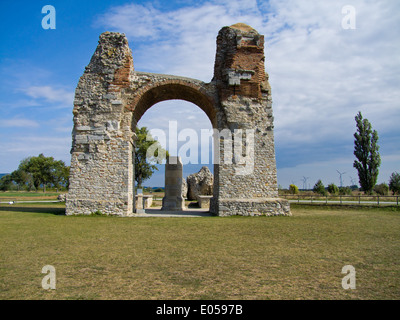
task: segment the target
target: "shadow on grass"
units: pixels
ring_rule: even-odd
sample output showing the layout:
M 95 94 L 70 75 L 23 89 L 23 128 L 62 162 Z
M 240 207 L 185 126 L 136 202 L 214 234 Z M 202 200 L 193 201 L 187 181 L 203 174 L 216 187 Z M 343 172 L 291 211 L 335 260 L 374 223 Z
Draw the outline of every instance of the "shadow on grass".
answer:
M 192 202 L 188 204 L 187 207 L 190 208 L 200 208 L 199 204 L 197 203 L 199 202 Z
M 13 206 L 0 206 L 0 211 L 17 212 L 37 213 L 41 213 L 57 215 L 65 215 L 65 208 L 61 207 L 37 207 L 33 206 L 27 207 L 21 206 L 23 207 Z

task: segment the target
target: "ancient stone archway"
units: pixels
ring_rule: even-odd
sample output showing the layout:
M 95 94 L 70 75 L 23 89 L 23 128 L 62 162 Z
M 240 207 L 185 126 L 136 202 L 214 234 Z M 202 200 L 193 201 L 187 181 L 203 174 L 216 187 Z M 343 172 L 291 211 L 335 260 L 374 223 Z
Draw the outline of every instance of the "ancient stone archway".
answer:
M 137 72 L 136 74 L 149 83 L 135 91 L 130 100 L 131 100 L 129 107 L 133 114 L 133 120 L 138 122 L 142 116 L 150 107 L 159 102 L 163 101 L 176 99 L 183 100 L 193 103 L 202 109 L 206 114 L 212 123 L 213 127 L 217 127 L 216 118 L 216 111 L 215 107 L 216 103 L 215 98 L 216 97 L 213 86 L 194 79 L 166 75 Z
M 278 199 L 273 131 L 273 120 L 270 88 L 264 66 L 264 37 L 249 26 L 242 24 L 221 28 L 217 38 L 217 48 L 213 80 L 209 83 L 176 76 L 138 72 L 134 70 L 132 54 L 124 34 L 107 32 L 100 35 L 99 44 L 76 89 L 74 104 L 74 125 L 71 158 L 70 186 L 66 204 L 66 214 L 88 214 L 98 211 L 108 214 L 128 216 L 134 214 L 134 175 L 132 162 L 135 142 L 134 127 L 147 109 L 159 102 L 172 99 L 182 99 L 198 105 L 208 116 L 216 133 L 214 143 L 217 150 L 217 160 L 214 166 L 214 192 L 210 210 L 217 215 L 264 215 L 290 214 L 288 201 Z

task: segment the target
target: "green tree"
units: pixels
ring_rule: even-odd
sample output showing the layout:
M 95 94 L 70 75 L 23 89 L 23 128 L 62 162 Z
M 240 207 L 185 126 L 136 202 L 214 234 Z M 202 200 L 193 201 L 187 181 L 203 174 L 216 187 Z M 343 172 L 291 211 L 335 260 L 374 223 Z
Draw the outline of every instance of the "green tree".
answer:
M 378 143 L 378 135 L 376 130 L 372 131 L 372 127 L 370 123 L 367 119 L 363 119 L 361 112 L 360 112 L 355 116 L 357 131 L 354 135 L 355 138 L 354 143 L 355 144 L 354 153 L 357 159 L 354 161 L 353 166 L 358 170 L 359 182 L 363 190 L 367 194 L 371 194 L 374 187 L 377 181 L 381 162 Z
M 12 172 L 11 175 L 12 180 L 17 184 L 17 189 L 19 190 L 28 188 L 28 185 L 31 179 L 31 176 L 26 172 L 20 168 L 18 168 L 18 169 Z
M 374 191 L 379 195 L 387 195 L 389 191 L 389 187 L 386 183 L 382 183 L 380 184 L 379 184 L 374 187 Z
M 44 193 L 46 190 L 46 185 L 53 185 L 57 188 L 62 184 L 68 184 L 69 171 L 68 167 L 66 167 L 63 161 L 57 161 L 52 157 L 45 157 L 42 153 L 38 157 L 30 157 L 23 160 L 21 162 L 18 170 L 21 170 L 29 174 L 33 184 L 37 191 L 42 184 Z
M 50 174 L 51 176 L 50 167 L 50 161 L 42 153 L 37 157 L 31 157 L 24 159 L 21 163 L 20 168 L 25 172 L 31 175 L 32 181 L 34 186 L 37 191 L 42 184 L 44 193 L 46 184 L 50 182 Z
M 339 188 L 333 183 L 332 183 L 328 185 L 327 190 L 329 193 L 333 195 L 337 195 L 339 192 Z
M 159 142 L 155 140 L 151 135 L 146 127 L 138 128 L 137 126 L 136 131 L 136 135 L 135 162 L 135 179 L 137 183 L 137 187 L 141 188 L 143 182 L 151 177 L 155 170 L 159 170 L 155 164 L 161 164 L 164 159 L 168 156 L 168 152 L 163 149 Z
M 342 195 L 350 195 L 352 194 L 352 190 L 351 188 L 346 186 L 347 187 L 340 187 L 339 190 L 339 194 Z
M 299 190 L 297 186 L 293 184 L 290 184 L 289 188 L 289 192 L 292 194 L 298 194 L 299 192 Z
M 394 171 L 390 177 L 389 184 L 389 188 L 392 192 L 394 194 L 400 194 L 400 174 Z
M 313 191 L 317 193 L 322 195 L 326 195 L 326 192 L 325 187 L 321 180 L 318 180 L 314 186 L 313 189 Z
M 59 160 L 58 161 L 54 161 L 51 169 L 52 175 L 52 181 L 51 181 L 55 188 L 59 189 L 60 188 L 64 186 L 67 188 L 69 187 L 69 179 L 70 167 L 65 165 L 64 161 Z
M 11 189 L 12 185 L 12 178 L 10 174 L 8 174 L 1 177 L 0 182 L 0 190 L 3 191 L 7 191 Z

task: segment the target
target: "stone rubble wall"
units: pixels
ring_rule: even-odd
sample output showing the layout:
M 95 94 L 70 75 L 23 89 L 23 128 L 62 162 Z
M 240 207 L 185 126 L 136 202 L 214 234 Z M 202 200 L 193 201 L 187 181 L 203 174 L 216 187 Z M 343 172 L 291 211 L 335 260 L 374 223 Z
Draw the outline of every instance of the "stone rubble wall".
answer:
M 273 129 L 273 117 L 271 91 L 264 65 L 264 37 L 248 26 L 238 24 L 230 27 L 221 28 L 217 40 L 217 51 L 214 70 L 214 80 L 218 88 L 220 104 L 226 118 L 226 125 L 233 133 L 237 130 L 242 130 L 243 136 L 242 152 L 246 156 L 246 150 L 255 150 L 248 157 L 244 164 L 240 164 L 240 159 L 233 157 L 232 164 L 224 164 L 214 167 L 214 173 L 217 186 L 214 190 L 214 197 L 211 203 L 211 210 L 218 215 L 253 215 L 290 214 L 290 207 L 286 200 L 277 200 L 278 194 Z M 253 149 L 246 142 L 245 135 L 246 131 L 254 135 L 254 144 Z M 220 148 L 220 163 L 224 163 L 224 145 L 221 139 Z
M 245 216 L 290 216 L 291 214 L 290 209 L 290 205 L 288 201 L 284 199 L 272 198 L 268 199 L 262 198 L 256 199 L 238 199 L 234 201 L 230 199 L 220 199 L 219 208 L 219 215 L 222 216 L 240 215 Z
M 100 211 L 105 214 L 122 215 L 133 211 L 133 190 L 132 185 L 133 175 L 132 160 L 133 144 L 133 134 L 131 128 L 131 115 L 125 112 L 123 103 L 121 99 L 121 89 L 129 83 L 129 78 L 133 65 L 131 51 L 124 35 L 106 32 L 100 36 L 99 44 L 76 89 L 73 112 L 74 116 L 74 124 L 71 157 L 70 186 L 66 206 L 66 214 L 89 214 L 96 211 Z
M 208 167 L 204 166 L 200 170 L 199 172 L 189 175 L 186 180 L 187 182 L 187 189 L 188 187 L 187 196 L 188 200 L 197 200 L 199 195 L 213 195 L 214 178 L 211 172 Z

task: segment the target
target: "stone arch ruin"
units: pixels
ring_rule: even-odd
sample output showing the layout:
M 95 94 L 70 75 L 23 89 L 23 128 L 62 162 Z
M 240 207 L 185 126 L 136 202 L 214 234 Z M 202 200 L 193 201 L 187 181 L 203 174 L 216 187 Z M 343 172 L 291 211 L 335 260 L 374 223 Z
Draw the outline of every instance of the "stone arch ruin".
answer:
M 159 102 L 172 99 L 182 99 L 196 104 L 208 115 L 214 129 L 214 146 L 216 153 L 214 168 L 214 193 L 209 210 L 218 216 L 237 215 L 290 215 L 289 202 L 278 197 L 273 128 L 273 118 L 271 92 L 264 66 L 264 37 L 244 23 L 220 29 L 217 39 L 217 47 L 213 80 L 209 83 L 183 77 L 134 71 L 132 53 L 124 34 L 107 32 L 100 35 L 98 46 L 76 88 L 73 112 L 74 126 L 72 135 L 71 163 L 69 192 L 66 202 L 66 215 L 87 214 L 97 211 L 107 214 L 126 216 L 134 215 L 134 165 L 135 126 L 147 109 Z

